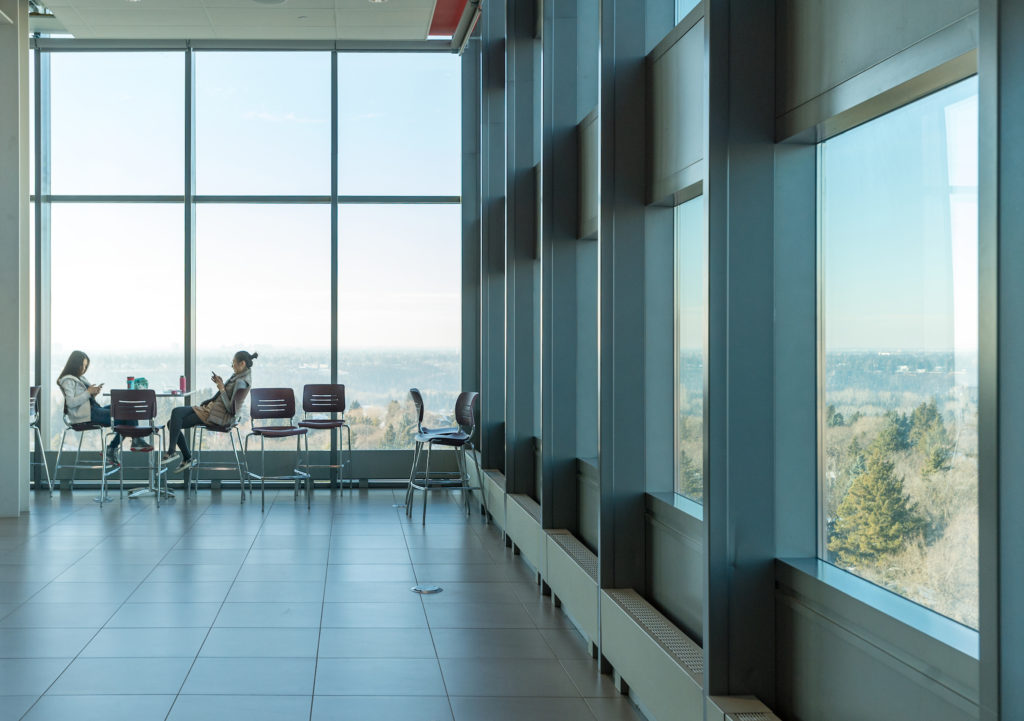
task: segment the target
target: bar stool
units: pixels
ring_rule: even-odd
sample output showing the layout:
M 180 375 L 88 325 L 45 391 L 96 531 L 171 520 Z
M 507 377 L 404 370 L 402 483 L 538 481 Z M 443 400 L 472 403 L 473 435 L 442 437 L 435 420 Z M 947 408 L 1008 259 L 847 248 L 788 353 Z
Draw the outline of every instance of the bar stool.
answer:
M 435 434 L 451 433 L 461 430 L 457 427 L 450 427 L 431 429 L 424 426 L 425 406 L 421 392 L 416 388 L 411 388 L 409 392 L 417 412 L 417 433 L 414 446 L 414 458 L 404 503 L 405 508 L 409 508 L 413 490 L 414 477 L 423 443 L 421 439 L 428 435 Z
M 306 466 L 307 472 L 314 468 L 339 468 L 342 489 L 344 489 L 344 468 L 349 465 L 349 483 L 351 488 L 354 481 L 351 467 L 352 463 L 352 429 L 344 417 L 346 407 L 345 384 L 305 384 L 303 391 L 303 419 L 299 421 L 298 426 L 312 430 L 329 430 L 333 441 L 335 430 L 337 430 L 337 445 L 339 456 L 339 464 L 333 464 Z M 342 444 L 342 429 L 348 432 L 348 464 L 344 459 L 344 452 Z M 339 414 L 339 418 L 310 418 L 309 414 L 322 413 Z
M 128 452 L 149 454 L 149 461 L 147 466 L 149 483 L 147 488 L 131 492 L 128 497 L 134 497 L 146 492 L 154 492 L 158 508 L 161 496 L 160 479 L 164 478 L 164 494 L 168 494 L 166 486 L 166 476 L 168 469 L 161 464 L 163 449 L 163 425 L 156 425 L 157 404 L 155 391 L 150 389 L 127 390 L 121 389 L 113 389 L 110 394 L 111 428 L 109 434 L 104 434 L 104 443 L 108 442 L 106 437 L 118 434 L 125 438 L 137 439 L 148 438 L 149 447 L 131 447 Z M 123 498 L 124 492 L 124 448 L 119 446 L 118 455 L 120 461 L 119 496 Z M 101 498 L 105 496 L 106 482 L 105 476 L 101 483 Z M 156 443 L 152 442 L 156 436 Z
M 72 468 L 71 488 L 73 491 L 78 469 L 87 470 L 101 469 L 101 478 L 104 482 L 107 477 L 117 472 L 117 468 L 112 466 L 108 469 L 103 443 L 104 432 L 105 427 L 91 422 L 71 423 L 65 405 L 63 417 L 65 428 L 62 435 L 53 473 L 54 478 L 59 479 L 59 473 L 62 468 Z M 93 431 L 99 431 L 101 441 L 101 464 L 81 464 L 80 459 L 81 449 L 85 433 Z M 79 441 L 74 464 L 61 464 L 66 436 L 70 432 L 79 432 Z M 92 500 L 102 503 L 113 499 L 101 495 Z
M 39 398 L 41 387 L 37 385 L 30 387 L 29 412 L 29 426 L 30 430 L 34 431 L 35 437 L 38 443 L 38 449 L 37 453 L 42 461 L 33 461 L 30 465 L 38 465 L 44 468 L 50 496 L 52 496 L 53 490 L 53 485 L 45 455 L 45 448 L 42 441 L 40 427 Z
M 292 480 L 295 486 L 295 498 L 298 497 L 299 481 L 306 481 L 307 508 L 310 508 L 312 486 L 310 474 L 299 469 L 300 439 L 306 438 L 308 429 L 294 425 L 295 408 L 294 391 L 289 388 L 254 388 L 251 392 L 250 414 L 253 424 L 251 431 L 246 435 L 243 453 L 248 460 L 248 442 L 255 435 L 261 439 L 261 464 L 260 475 L 247 470 L 248 479 L 259 479 L 261 486 L 261 511 L 265 510 L 265 480 Z M 265 464 L 265 439 L 270 438 L 287 438 L 296 437 L 296 464 L 291 475 L 277 476 L 267 476 Z M 256 420 L 288 419 L 288 425 L 255 426 Z M 305 441 L 305 467 L 309 465 L 308 439 Z
M 475 405 L 480 395 L 476 392 L 461 392 L 455 404 L 455 417 L 459 427 L 455 429 L 438 429 L 432 430 L 422 427 L 422 397 L 417 405 L 420 431 L 415 437 L 414 459 L 407 491 L 406 515 L 411 518 L 413 494 L 413 490 L 423 490 L 424 494 L 422 523 L 425 524 L 427 500 L 431 487 L 436 487 L 462 491 L 464 495 L 467 516 L 471 511 L 468 491 L 475 490 L 480 493 L 485 521 L 488 513 L 482 485 L 471 486 L 466 459 L 466 448 L 473 449 L 472 436 L 475 430 Z M 434 445 L 454 448 L 459 468 L 459 479 L 455 482 L 448 480 L 431 481 L 430 470 L 430 455 Z M 426 464 L 421 485 L 417 469 L 423 445 L 427 446 Z M 477 461 L 478 479 L 482 475 Z M 413 398 L 416 404 L 417 391 Z
M 238 470 L 240 484 L 240 503 L 244 503 L 245 499 L 246 482 L 248 481 L 250 497 L 253 485 L 248 477 L 244 454 L 240 460 L 239 453 L 243 447 L 239 429 L 242 422 L 241 410 L 249 393 L 250 388 L 244 387 L 236 389 L 233 399 L 233 419 L 231 424 L 224 426 L 204 424 L 192 428 L 192 446 L 195 453 L 194 460 L 189 470 L 188 492 L 194 487 L 197 496 L 198 492 L 198 469 L 213 471 Z M 213 462 L 202 463 L 202 451 L 205 432 L 228 434 L 235 459 L 235 466 L 218 465 Z

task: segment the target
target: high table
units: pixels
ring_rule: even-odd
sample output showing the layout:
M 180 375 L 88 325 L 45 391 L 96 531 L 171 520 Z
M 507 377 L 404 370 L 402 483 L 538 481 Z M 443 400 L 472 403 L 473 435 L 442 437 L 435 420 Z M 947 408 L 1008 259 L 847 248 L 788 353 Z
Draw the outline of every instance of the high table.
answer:
M 165 497 L 174 497 L 174 492 L 165 484 L 164 488 L 160 490 L 159 475 L 162 469 L 159 464 L 162 459 L 157 463 L 156 471 L 150 479 L 150 485 L 130 491 L 128 495 L 129 498 L 137 498 L 144 495 L 151 494 L 159 494 Z M 189 398 L 198 392 L 194 388 L 193 390 L 181 391 L 176 390 L 170 391 L 155 391 L 156 398 L 179 398 L 183 400 Z M 173 443 L 173 439 L 168 439 L 169 444 L 165 446 L 165 451 L 170 453 L 171 449 L 170 443 Z M 103 394 L 106 397 L 111 396 L 109 391 Z M 156 479 L 156 488 L 152 484 L 154 479 Z

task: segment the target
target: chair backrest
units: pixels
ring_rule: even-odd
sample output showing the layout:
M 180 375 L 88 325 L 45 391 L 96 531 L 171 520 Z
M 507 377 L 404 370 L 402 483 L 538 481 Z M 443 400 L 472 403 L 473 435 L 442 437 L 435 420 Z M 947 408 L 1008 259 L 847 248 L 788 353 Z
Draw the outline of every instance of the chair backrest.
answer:
M 423 399 L 420 391 L 416 388 L 411 388 L 409 392 L 417 412 L 417 431 L 421 433 L 423 432 L 423 422 L 425 410 Z
M 250 416 L 252 420 L 269 419 L 292 419 L 295 414 L 295 402 L 294 393 L 291 388 L 252 388 L 250 395 Z
M 303 389 L 302 410 L 307 413 L 344 413 L 346 408 L 344 384 L 306 384 Z
M 36 385 L 30 387 L 29 410 L 30 422 L 33 422 L 38 415 L 39 397 L 41 390 L 41 386 Z
M 459 394 L 455 406 L 455 414 L 456 422 L 471 436 L 475 430 L 475 406 L 479 396 L 478 392 L 463 391 Z
M 112 424 L 116 425 L 118 421 L 148 421 L 154 419 L 157 413 L 156 390 L 148 389 L 129 390 L 125 389 L 113 389 L 110 396 L 111 400 L 110 408 Z

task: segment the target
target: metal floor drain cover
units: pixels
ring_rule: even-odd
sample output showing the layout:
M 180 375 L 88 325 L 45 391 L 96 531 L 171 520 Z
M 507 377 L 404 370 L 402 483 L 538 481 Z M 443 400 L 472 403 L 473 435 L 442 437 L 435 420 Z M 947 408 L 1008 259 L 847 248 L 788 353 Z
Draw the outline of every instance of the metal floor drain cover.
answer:
M 442 587 L 434 585 L 418 585 L 411 588 L 410 590 L 415 593 L 427 595 L 428 594 L 434 594 L 439 593 L 443 590 Z

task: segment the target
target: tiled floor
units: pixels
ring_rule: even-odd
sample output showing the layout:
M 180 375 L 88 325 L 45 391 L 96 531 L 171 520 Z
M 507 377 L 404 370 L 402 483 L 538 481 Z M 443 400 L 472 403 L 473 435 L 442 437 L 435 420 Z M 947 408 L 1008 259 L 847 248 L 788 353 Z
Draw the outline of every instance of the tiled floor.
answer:
M 158 509 L 149 500 L 117 501 L 99 509 L 88 490 L 53 498 L 37 493 L 28 515 L 0 523 L 0 720 L 265 721 L 313 720 L 432 721 L 616 721 L 642 718 L 598 670 L 566 617 L 540 594 L 532 572 L 503 546 L 498 529 L 463 515 L 457 497 L 433 496 L 426 526 L 407 522 L 403 511 L 392 507 L 403 491 L 317 491 L 310 511 L 288 491 L 270 494 L 265 515 L 257 502 L 239 506 L 237 492 L 201 492 L 196 500 L 179 499 Z M 440 584 L 445 591 L 428 597 L 409 592 L 415 582 Z

